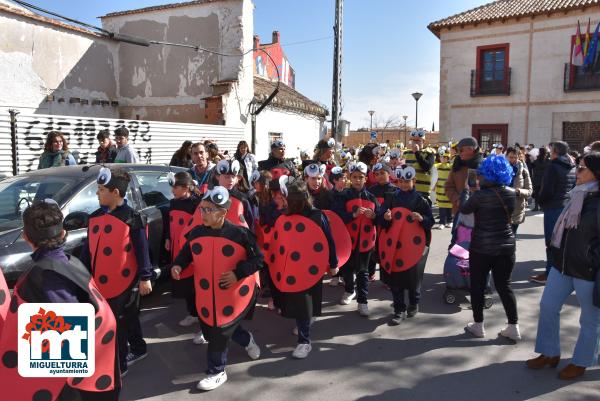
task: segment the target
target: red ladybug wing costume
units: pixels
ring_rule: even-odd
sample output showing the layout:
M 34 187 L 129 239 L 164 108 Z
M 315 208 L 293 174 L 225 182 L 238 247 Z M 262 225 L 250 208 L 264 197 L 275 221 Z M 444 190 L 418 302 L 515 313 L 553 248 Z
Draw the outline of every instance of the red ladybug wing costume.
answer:
M 335 240 L 336 253 L 338 257 L 338 266 L 343 266 L 349 260 L 352 250 L 352 241 L 349 233 L 341 218 L 334 212 L 329 210 L 324 210 L 323 212 L 327 217 L 330 227 L 332 236 Z
M 372 220 L 363 215 L 361 215 L 356 218 L 346 225 L 352 239 L 352 245 L 353 249 L 357 248 L 361 252 L 367 252 L 373 249 L 375 245 L 376 235 L 375 227 Z M 377 204 L 373 201 L 368 199 L 355 198 L 347 201 L 346 204 L 346 211 L 351 214 L 361 207 L 367 208 L 375 210 Z
M 410 209 L 398 207 L 391 210 L 392 218 L 392 224 L 388 229 L 380 230 L 379 247 L 379 254 L 381 262 L 381 266 L 389 273 L 403 272 L 416 266 L 423 254 L 426 243 L 425 232 L 421 224 L 412 218 Z
M 196 303 L 200 318 L 205 325 L 215 328 L 224 328 L 232 326 L 239 322 L 252 308 L 256 299 L 257 287 L 254 274 L 262 267 L 262 255 L 258 249 L 254 235 L 246 229 L 234 225 L 226 220 L 224 226 L 217 231 L 206 226 L 195 227 L 188 235 L 186 243 L 174 263 L 183 267 L 184 271 L 190 268 L 193 260 L 194 277 L 196 293 Z M 222 273 L 227 271 L 234 271 L 238 280 L 234 285 L 227 289 L 219 288 L 219 279 Z
M 91 262 L 91 270 L 100 291 L 106 299 L 110 299 L 118 296 L 128 289 L 137 278 L 138 266 L 134 250 L 130 238 L 131 227 L 142 227 L 141 217 L 130 208 L 121 208 L 109 214 L 100 209 L 90 216 L 88 231 L 88 237 Z
M 194 196 L 184 199 L 173 199 L 170 201 L 169 212 L 169 236 L 171 244 L 171 260 L 174 260 L 184 243 L 183 231 L 192 223 L 192 218 L 200 202 L 199 198 Z
M 85 267 L 76 258 L 71 257 L 69 263 L 62 263 L 47 259 L 40 260 L 29 270 L 20 277 L 15 287 L 6 322 L 0 341 L 0 352 L 2 356 L 2 362 L 0 366 L 0 387 L 4 393 L 9 392 L 9 400 L 55 400 L 62 390 L 65 384 L 80 390 L 95 392 L 107 392 L 115 389 L 116 367 L 116 322 L 113 314 L 107 302 L 96 287 Z M 25 378 L 18 375 L 17 363 L 18 335 L 18 306 L 23 303 L 32 302 L 48 302 L 43 293 L 43 273 L 46 269 L 59 274 L 77 285 L 86 295 L 86 299 L 81 301 L 91 303 L 96 310 L 95 319 L 95 347 L 96 363 L 94 375 L 87 378 Z M 106 397 L 116 399 L 117 395 L 111 391 L 111 397 Z M 120 388 L 119 381 L 116 388 Z
M 197 207 L 192 215 L 192 219 L 188 226 L 184 227 L 181 232 L 179 242 L 181 246 L 187 241 L 186 236 L 191 231 L 196 227 L 201 226 L 203 222 L 201 211 L 199 207 Z M 194 273 L 194 270 L 192 266 L 189 267 L 191 268 L 183 270 L 181 275 L 181 279 L 192 277 Z M 175 254 L 174 260 L 177 256 Z
M 10 301 L 10 292 L 2 271 L 0 267 L 0 336 L 1 338 L 2 331 L 6 317 L 8 313 Z
M 230 194 L 231 205 L 226 214 L 226 219 L 235 225 L 247 228 L 249 227 L 244 216 L 244 205 L 242 197 L 242 194 L 232 190 Z

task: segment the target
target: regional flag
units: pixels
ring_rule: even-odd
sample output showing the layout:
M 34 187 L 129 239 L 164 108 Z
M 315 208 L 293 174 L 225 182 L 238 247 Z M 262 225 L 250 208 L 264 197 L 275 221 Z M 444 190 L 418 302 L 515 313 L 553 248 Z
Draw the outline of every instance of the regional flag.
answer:
M 575 40 L 571 57 L 571 64 L 579 67 L 583 66 L 584 62 L 583 50 L 582 46 L 581 37 L 580 25 L 578 20 L 577 30 Z
M 584 62 L 584 66 L 590 66 L 595 63 L 598 44 L 599 37 L 600 23 L 599 22 L 592 36 L 586 56 Z
M 591 38 L 590 33 L 590 29 L 591 19 L 588 19 L 588 23 L 587 30 L 585 36 L 583 48 L 583 54 L 584 58 L 587 57 L 590 41 Z

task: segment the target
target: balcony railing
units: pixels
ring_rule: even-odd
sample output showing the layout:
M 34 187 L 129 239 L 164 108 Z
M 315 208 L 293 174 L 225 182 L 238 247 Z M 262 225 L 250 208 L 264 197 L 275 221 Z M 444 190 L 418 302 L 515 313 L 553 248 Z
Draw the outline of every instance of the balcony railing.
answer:
M 579 91 L 589 91 L 600 90 L 600 71 L 594 71 L 591 69 L 583 67 L 574 66 L 570 63 L 565 63 L 564 72 L 564 92 Z
M 470 94 L 472 97 L 481 96 L 509 96 L 511 89 L 511 75 L 512 69 L 508 68 L 504 75 L 504 80 L 494 80 L 488 81 L 483 78 L 483 71 L 479 70 L 471 70 Z

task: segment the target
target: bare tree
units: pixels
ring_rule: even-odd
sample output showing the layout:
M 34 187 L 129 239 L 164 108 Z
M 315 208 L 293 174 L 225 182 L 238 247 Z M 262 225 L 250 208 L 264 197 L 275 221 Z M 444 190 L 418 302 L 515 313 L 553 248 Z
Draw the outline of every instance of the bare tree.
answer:
M 374 118 L 373 125 L 373 130 L 377 132 L 378 136 L 380 132 L 382 137 L 382 142 L 385 142 L 385 132 L 388 128 L 393 127 L 401 127 L 401 120 L 399 116 L 395 115 L 387 116 L 378 116 Z

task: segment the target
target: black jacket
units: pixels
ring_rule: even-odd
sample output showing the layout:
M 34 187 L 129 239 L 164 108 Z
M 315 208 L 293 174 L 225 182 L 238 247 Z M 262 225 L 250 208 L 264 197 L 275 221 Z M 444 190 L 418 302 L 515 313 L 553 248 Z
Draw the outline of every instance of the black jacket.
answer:
M 96 159 L 96 163 L 114 163 L 116 156 L 118 151 L 116 146 L 112 145 L 110 145 L 108 149 L 104 150 L 100 146 L 95 153 Z
M 533 162 L 532 186 L 533 186 L 534 193 L 538 193 L 542 184 L 543 178 L 547 169 L 549 165 L 550 161 L 549 159 L 538 159 Z
M 540 190 L 537 197 L 538 202 L 543 209 L 555 209 L 565 207 L 567 200 L 567 193 L 574 187 L 576 182 L 575 167 L 568 156 L 561 156 L 556 159 L 552 160 L 548 166 L 544 174 Z
M 284 175 L 289 175 L 293 177 L 297 176 L 296 168 L 292 160 L 288 159 L 277 159 L 271 154 L 268 159 L 258 162 L 258 167 L 259 171 L 268 170 L 270 171 L 276 168 L 281 169 L 288 170 L 289 174 Z
M 470 247 L 470 251 L 487 255 L 509 255 L 514 253 L 516 247 L 514 234 L 511 225 L 511 217 L 515 207 L 516 193 L 513 188 L 503 186 L 487 184 L 483 181 L 481 189 L 468 196 L 467 192 L 463 191 L 463 197 L 468 197 L 461 207 L 460 212 L 465 214 L 474 213 L 475 222 Z
M 313 205 L 316 209 L 323 210 L 331 210 L 333 206 L 334 198 L 334 194 L 329 190 L 323 187 L 316 193 L 309 190 L 309 192 L 313 200 Z
M 551 247 L 555 262 L 554 267 L 562 273 L 572 277 L 594 282 L 596 274 L 600 265 L 600 241 L 598 221 L 599 222 L 600 193 L 594 193 L 587 196 L 583 204 L 580 223 L 576 229 L 567 229 L 563 234 L 560 249 Z

